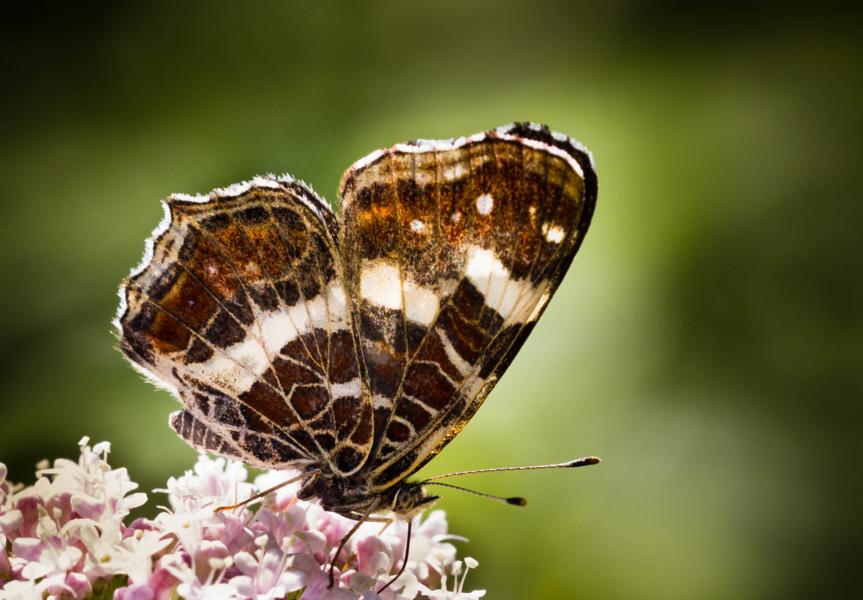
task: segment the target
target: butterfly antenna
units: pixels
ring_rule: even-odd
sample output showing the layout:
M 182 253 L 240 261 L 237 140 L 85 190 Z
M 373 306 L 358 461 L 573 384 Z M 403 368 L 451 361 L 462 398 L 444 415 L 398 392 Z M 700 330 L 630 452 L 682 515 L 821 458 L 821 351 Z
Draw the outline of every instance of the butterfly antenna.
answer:
M 422 482 L 431 485 L 435 485 L 445 487 L 462 491 L 492 500 L 516 506 L 526 506 L 527 502 L 525 498 L 521 497 L 506 497 L 498 496 L 447 483 L 435 482 Z
M 491 468 L 472 470 L 468 470 L 444 474 L 432 477 L 418 483 L 427 484 L 441 479 L 459 476 L 493 472 L 538 470 L 566 468 L 574 468 L 592 465 L 600 463 L 602 460 L 594 456 L 588 456 L 561 463 L 541 465 Z

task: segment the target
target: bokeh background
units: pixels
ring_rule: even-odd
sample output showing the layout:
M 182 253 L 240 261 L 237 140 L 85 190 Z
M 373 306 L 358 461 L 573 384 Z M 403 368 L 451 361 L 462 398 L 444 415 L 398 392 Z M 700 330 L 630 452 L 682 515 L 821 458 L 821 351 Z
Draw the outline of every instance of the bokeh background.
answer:
M 582 471 L 487 475 L 460 482 L 483 490 L 530 498 L 522 510 L 452 492 L 442 502 L 454 531 L 472 539 L 461 551 L 481 561 L 466 587 L 488 588 L 490 598 L 804 598 L 860 595 L 863 387 L 863 288 L 861 284 L 861 59 L 859 14 L 822 5 L 621 1 L 594 3 L 442 2 L 293 3 L 21 3 L 2 19 L 0 274 L 0 455 L 15 480 L 32 481 L 33 465 L 41 458 L 73 455 L 81 435 L 113 442 L 112 463 L 126 466 L 147 491 L 191 466 L 195 455 L 166 426 L 174 400 L 142 381 L 115 351 L 111 327 L 117 284 L 141 256 L 144 240 L 161 216 L 159 200 L 172 192 L 202 192 L 265 172 L 291 172 L 310 182 L 332 202 L 343 168 L 373 149 L 416 137 L 452 137 L 516 120 L 540 121 L 579 139 L 594 151 L 600 179 L 598 210 L 585 244 L 541 323 L 474 422 L 426 471 L 430 474 L 475 467 L 540 463 L 597 453 L 605 463 Z

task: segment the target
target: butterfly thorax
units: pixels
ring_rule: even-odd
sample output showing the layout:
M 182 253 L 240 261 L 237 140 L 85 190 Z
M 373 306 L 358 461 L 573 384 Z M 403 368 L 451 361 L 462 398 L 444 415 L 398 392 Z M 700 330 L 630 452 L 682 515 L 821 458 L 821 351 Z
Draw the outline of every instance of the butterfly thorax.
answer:
M 297 495 L 301 499 L 317 498 L 325 510 L 331 511 L 353 519 L 372 513 L 383 512 L 392 512 L 408 517 L 430 506 L 437 500 L 437 496 L 428 495 L 419 482 L 401 482 L 379 493 L 373 492 L 364 478 L 359 476 L 345 477 L 331 473 L 323 473 L 317 469 L 306 472 L 301 488 Z

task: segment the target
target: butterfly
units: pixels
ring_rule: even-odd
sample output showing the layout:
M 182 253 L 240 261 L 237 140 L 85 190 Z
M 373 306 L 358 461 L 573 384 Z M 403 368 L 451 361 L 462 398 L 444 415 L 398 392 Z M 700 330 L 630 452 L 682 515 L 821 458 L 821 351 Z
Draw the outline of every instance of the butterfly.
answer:
M 139 371 L 174 394 L 183 408 L 170 416 L 170 426 L 193 447 L 269 469 L 296 469 L 301 475 L 300 499 L 317 498 L 324 508 L 356 520 L 382 510 L 410 516 L 438 499 L 408 478 L 443 449 L 466 425 L 511 363 L 556 290 L 587 232 L 597 199 L 597 178 L 590 153 L 576 141 L 536 124 L 516 123 L 478 134 L 447 140 L 415 140 L 374 152 L 354 163 L 341 178 L 338 214 L 306 184 L 289 176 L 262 176 L 200 196 L 172 195 L 164 203 L 165 217 L 147 242 L 144 259 L 122 284 L 116 324 L 121 351 Z

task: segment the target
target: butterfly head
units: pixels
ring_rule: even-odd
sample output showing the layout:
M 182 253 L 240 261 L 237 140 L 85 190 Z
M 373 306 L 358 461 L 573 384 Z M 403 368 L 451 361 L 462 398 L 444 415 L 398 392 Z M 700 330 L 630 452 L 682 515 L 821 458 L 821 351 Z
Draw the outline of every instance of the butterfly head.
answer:
M 383 499 L 385 503 L 393 512 L 410 517 L 432 506 L 437 500 L 439 496 L 428 494 L 420 482 L 409 482 L 405 481 L 398 484 L 387 490 Z
M 323 507 L 327 510 L 336 512 L 350 518 L 369 513 L 391 511 L 406 517 L 410 517 L 431 506 L 439 497 L 434 495 L 428 495 L 420 482 L 401 482 L 381 492 L 372 491 L 362 478 L 346 478 L 331 474 L 323 473 L 317 469 L 306 472 L 298 497 L 302 499 L 314 497 L 319 498 Z

